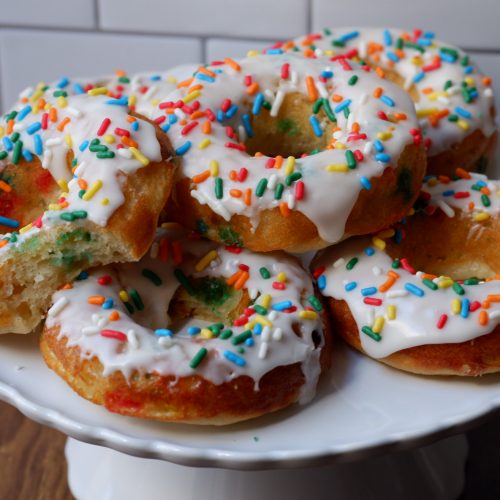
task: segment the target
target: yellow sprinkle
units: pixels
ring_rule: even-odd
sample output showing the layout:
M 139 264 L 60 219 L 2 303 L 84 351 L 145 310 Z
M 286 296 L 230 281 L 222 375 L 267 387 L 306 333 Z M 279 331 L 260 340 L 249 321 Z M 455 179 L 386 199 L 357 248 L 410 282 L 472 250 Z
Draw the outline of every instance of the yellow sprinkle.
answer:
M 123 302 L 127 302 L 129 301 L 129 297 L 127 292 L 125 290 L 121 290 L 119 293 L 119 297 Z
M 261 305 L 265 308 L 267 309 L 269 306 L 271 302 L 272 298 L 270 294 L 264 294 L 262 297 L 261 301 Z
M 324 55 L 328 57 L 332 57 L 332 56 L 336 55 L 335 51 L 330 49 L 324 51 Z
M 195 266 L 195 271 L 200 272 L 206 268 L 210 263 L 218 257 L 218 252 L 215 250 L 213 250 L 209 252 L 197 262 Z
M 4 136 L 5 134 L 5 130 L 3 126 L 0 126 L 0 138 Z
M 115 143 L 116 140 L 114 136 L 109 134 L 106 134 L 103 138 L 106 143 L 111 144 Z
M 407 215 L 410 216 L 415 214 L 415 210 L 412 206 L 409 210 Z
M 91 89 L 88 92 L 89 95 L 94 96 L 100 95 L 104 95 L 108 93 L 108 89 L 105 87 L 99 87 Z
M 213 337 L 213 332 L 207 328 L 202 328 L 200 333 L 200 337 L 202 338 L 209 339 Z
M 61 96 L 57 98 L 57 103 L 60 108 L 65 108 L 67 105 L 67 99 L 63 96 Z
M 61 190 L 65 193 L 69 192 L 68 191 L 68 185 L 65 179 L 60 179 L 56 181 Z
M 130 147 L 129 149 L 136 160 L 138 160 L 143 166 L 147 166 L 150 162 L 150 160 L 141 153 L 138 149 L 134 147 Z
M 204 149 L 210 145 L 211 144 L 211 140 L 209 138 L 205 138 L 198 144 L 198 148 L 200 149 Z
M 422 108 L 424 109 L 417 110 L 417 117 L 419 118 L 426 117 L 434 113 L 439 110 L 436 108 Z
M 67 134 L 65 136 L 65 141 L 69 148 L 72 148 L 73 143 L 71 135 Z
M 32 224 L 31 223 L 27 225 L 20 229 L 19 228 L 19 233 L 22 234 L 28 231 L 32 228 Z
M 499 197 L 500 197 L 500 189 L 496 191 L 496 196 Z
M 411 61 L 414 65 L 419 66 L 423 65 L 423 59 L 421 57 L 417 56 L 416 56 L 412 58 Z
M 41 90 L 36 90 L 33 95 L 30 97 L 30 101 L 33 102 L 37 101 L 43 95 L 43 91 Z
M 379 232 L 377 235 L 380 238 L 385 239 L 393 237 L 395 234 L 395 230 L 390 228 L 384 230 Z
M 183 98 L 182 100 L 184 103 L 188 103 L 194 100 L 201 94 L 200 90 L 197 90 L 192 92 Z
M 219 174 L 219 165 L 217 161 L 215 160 L 211 160 L 209 166 L 210 173 L 212 177 L 217 177 Z
M 272 322 L 268 319 L 265 317 L 261 315 L 256 315 L 255 318 L 255 322 L 256 322 L 264 326 L 268 326 L 270 327 L 272 326 Z
M 480 222 L 487 220 L 490 218 L 490 214 L 487 212 L 479 212 L 474 214 L 474 220 Z
M 454 282 L 450 279 L 448 278 L 446 278 L 441 280 L 437 282 L 438 288 L 448 288 L 452 286 Z
M 343 149 L 341 150 L 347 149 L 347 146 L 345 144 L 338 141 L 337 141 L 334 146 L 335 149 Z
M 175 84 L 178 82 L 177 78 L 174 76 L 167 76 L 166 80 L 168 83 Z
M 377 135 L 378 139 L 379 139 L 383 141 L 388 140 L 388 139 L 392 138 L 392 133 L 388 132 L 379 132 Z
M 32 110 L 32 114 L 36 115 L 37 114 L 38 114 L 40 110 L 39 107 L 38 103 L 37 103 L 33 105 Z
M 150 103 L 154 107 L 158 106 L 161 101 L 160 99 L 152 99 Z
M 461 310 L 461 304 L 459 299 L 453 299 L 451 305 L 451 309 L 453 314 L 459 314 Z
M 468 86 L 473 87 L 475 86 L 475 83 L 474 78 L 470 77 L 472 76 L 468 76 L 464 78 L 464 79 Z
M 284 272 L 280 272 L 277 276 L 276 278 L 278 282 L 286 282 L 287 278 L 285 273 Z
M 374 333 L 379 333 L 382 331 L 385 321 L 384 317 L 383 316 L 380 316 L 376 317 L 373 324 L 372 329 Z
M 387 316 L 388 320 L 395 320 L 396 318 L 396 306 L 392 304 L 391 304 L 387 306 Z
M 295 157 L 291 156 L 289 156 L 286 161 L 284 171 L 285 175 L 289 175 L 293 172 L 295 165 L 296 160 Z
M 255 50 L 251 50 L 247 52 L 247 57 L 254 57 L 260 54 L 260 52 Z
M 464 130 L 468 130 L 469 129 L 469 125 L 466 121 L 462 120 L 459 120 L 456 122 L 459 127 Z
M 386 246 L 386 244 L 384 240 L 375 236 L 375 237 L 372 238 L 372 243 L 373 241 L 374 246 L 381 250 L 384 250 Z
M 256 321 L 255 320 L 251 320 L 251 321 L 245 324 L 244 327 L 246 330 L 251 329 L 253 329 L 256 323 Z
M 103 198 L 100 202 L 101 205 L 105 206 L 109 204 L 109 199 L 107 198 Z
M 346 164 L 330 164 L 325 167 L 325 169 L 326 171 L 331 172 L 347 172 L 348 170 L 348 165 Z
M 427 185 L 431 187 L 436 186 L 438 183 L 438 179 L 436 178 L 432 178 L 427 181 Z
M 306 319 L 313 320 L 317 319 L 318 314 L 314 311 L 304 310 L 299 312 L 299 317 L 302 319 Z
M 49 204 L 48 207 L 49 210 L 52 211 L 57 211 L 61 210 L 61 206 L 58 204 Z
M 131 95 L 130 97 L 129 95 L 128 105 L 131 107 L 135 106 L 137 102 L 137 96 L 135 95 Z
M 92 199 L 97 192 L 102 188 L 103 184 L 102 180 L 98 180 L 93 183 L 93 184 L 85 193 L 82 197 L 83 201 L 88 201 Z

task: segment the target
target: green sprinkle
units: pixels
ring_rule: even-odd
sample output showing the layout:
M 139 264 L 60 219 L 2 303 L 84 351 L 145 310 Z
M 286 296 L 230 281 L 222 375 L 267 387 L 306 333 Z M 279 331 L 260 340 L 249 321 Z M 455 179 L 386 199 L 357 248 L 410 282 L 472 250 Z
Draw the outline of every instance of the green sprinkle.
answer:
M 462 64 L 460 65 L 465 66 L 469 65 L 469 57 L 470 56 L 466 55 L 462 58 L 461 63 Z
M 352 151 L 350 150 L 346 150 L 345 154 L 347 166 L 351 169 L 355 169 L 357 165 L 357 162 L 355 157 Z
M 354 268 L 358 261 L 358 259 L 357 257 L 353 257 L 347 262 L 346 267 L 347 270 L 351 270 Z
M 232 335 L 233 333 L 231 329 L 227 329 L 223 331 L 222 331 L 220 335 L 219 334 L 219 338 L 225 340 L 229 339 Z
M 143 269 L 142 274 L 142 275 L 148 279 L 156 286 L 161 286 L 162 284 L 162 280 L 156 273 L 151 270 L 147 269 Z
M 393 269 L 399 269 L 401 264 L 400 263 L 400 259 L 396 258 L 397 259 L 394 259 L 391 265 Z
M 9 243 L 13 243 L 17 242 L 18 238 L 18 234 L 16 233 L 12 233 L 9 240 L 11 242 Z
M 17 111 L 12 111 L 12 112 L 5 116 L 5 121 L 7 122 L 13 119 L 15 119 L 18 113 Z
M 95 156 L 99 159 L 108 159 L 113 158 L 115 157 L 115 153 L 111 151 L 107 151 L 103 152 L 98 152 Z
M 467 88 L 463 87 L 462 90 L 462 95 L 465 102 L 466 103 L 470 103 L 472 100 L 471 95 L 470 97 L 469 91 Z
M 398 37 L 395 44 L 396 48 L 400 50 L 403 48 L 404 44 L 404 42 L 402 38 L 400 37 Z
M 233 345 L 237 345 L 242 343 L 249 338 L 253 336 L 251 330 L 246 330 L 241 333 L 235 337 L 232 338 L 231 342 Z
M 89 151 L 94 152 L 104 152 L 108 151 L 109 148 L 105 145 L 97 144 L 93 145 L 90 145 L 89 147 Z
M 82 190 L 84 189 L 80 190 L 78 194 L 79 198 L 83 198 L 83 196 L 86 192 L 86 190 Z
M 53 92 L 53 97 L 66 97 L 68 96 L 67 92 L 66 92 L 62 90 L 57 90 Z
M 331 34 L 331 30 L 329 28 L 325 28 L 324 27 L 323 32 L 325 36 L 330 36 Z
M 475 184 L 471 186 L 471 189 L 476 191 L 480 191 L 482 188 L 482 187 L 476 184 Z
M 189 364 L 190 367 L 194 369 L 197 368 L 208 352 L 206 348 L 202 347 L 195 355 L 191 360 Z
M 195 291 L 193 287 L 188 279 L 181 269 L 177 268 L 174 271 L 174 275 L 179 282 L 186 290 L 190 295 L 194 295 Z
M 10 137 L 11 141 L 14 143 L 18 141 L 20 137 L 20 133 L 18 132 L 14 132 Z
M 128 77 L 124 76 L 120 77 L 119 77 L 118 81 L 121 83 L 125 83 L 126 84 L 130 83 L 130 79 Z
M 129 295 L 132 299 L 133 303 L 137 309 L 139 311 L 144 309 L 144 304 L 140 295 L 136 289 L 131 289 L 130 288 Z
M 215 180 L 215 195 L 217 199 L 222 199 L 223 197 L 223 181 L 220 177 L 216 177 Z
M 275 190 L 274 197 L 276 200 L 280 200 L 282 197 L 282 196 L 284 189 L 284 184 L 280 183 L 278 183 Z
M 459 295 L 463 295 L 465 294 L 465 290 L 463 288 L 460 284 L 455 282 L 452 286 L 453 290 Z
M 345 47 L 345 42 L 344 42 L 340 40 L 334 40 L 330 43 L 335 47 Z
M 239 346 L 236 350 L 239 354 L 243 354 L 245 353 L 245 349 L 244 348 L 240 346 L 240 348 Z
M 302 178 L 302 174 L 299 172 L 294 172 L 286 177 L 285 179 L 285 183 L 288 187 L 289 186 L 294 182 Z
M 70 221 L 70 222 L 75 220 L 75 216 L 70 212 L 66 212 L 59 215 L 61 220 Z
M 259 182 L 256 188 L 255 192 L 256 196 L 261 197 L 262 197 L 267 187 L 268 181 L 266 178 L 262 178 Z
M 433 290 L 437 290 L 438 289 L 438 285 L 431 280 L 424 278 L 422 281 L 423 284 L 429 288 Z
M 126 308 L 129 313 L 129 314 L 133 314 L 135 311 L 132 305 L 128 302 L 123 302 Z
M 322 311 L 323 307 L 320 300 L 317 297 L 313 295 L 311 295 L 308 299 L 308 301 L 315 310 L 319 312 Z
M 260 275 L 261 273 L 262 278 L 267 279 L 268 279 L 272 276 L 271 275 L 269 271 L 266 267 L 262 267 L 259 269 Z
M 12 162 L 15 166 L 16 165 L 18 164 L 21 156 L 23 144 L 22 141 L 19 141 L 15 143 L 12 156 Z
M 356 84 L 358 80 L 359 77 L 356 75 L 354 75 L 350 77 L 348 81 L 348 85 L 352 86 Z
M 482 194 L 481 196 L 481 200 L 483 204 L 485 207 L 489 207 L 491 204 L 490 199 L 487 194 Z
M 475 278 L 471 278 L 464 280 L 464 284 L 467 285 L 477 285 L 479 282 L 479 280 Z
M 440 50 L 441 53 L 447 54 L 451 56 L 455 59 L 458 59 L 459 54 L 457 50 L 450 48 L 445 47 L 441 47 Z
M 252 305 L 253 308 L 258 314 L 263 315 L 267 315 L 268 312 L 267 309 L 260 305 Z
M 377 333 L 373 332 L 373 331 L 370 327 L 366 326 L 363 326 L 361 330 L 362 332 L 370 337 L 377 342 L 381 340 L 382 336 Z
M 444 85 L 443 90 L 445 91 L 449 89 L 453 84 L 451 80 L 447 80 Z
M 457 122 L 458 120 L 458 115 L 454 114 L 450 114 L 452 115 L 449 115 L 447 119 L 449 120 L 447 121 L 453 122 Z
M 333 111 L 328 100 L 329 99 L 323 98 L 323 109 L 325 112 L 330 121 L 335 122 L 337 122 L 336 116 Z
M 347 107 L 343 109 L 343 113 L 345 118 L 348 119 L 350 114 L 350 110 L 349 107 Z
M 420 53 L 424 53 L 425 51 L 425 49 L 417 44 L 410 42 L 406 42 L 404 45 L 409 48 L 411 48 L 420 52 Z
M 323 105 L 323 98 L 318 98 L 315 102 L 312 108 L 313 113 L 316 114 L 318 113 Z
M 272 106 L 270 102 L 266 101 L 264 101 L 262 105 L 263 108 L 269 111 L 271 110 Z
M 1 160 L 5 159 L 8 155 L 9 154 L 5 151 L 1 151 L 0 154 L 0 160 Z
M 88 214 L 87 211 L 81 210 L 76 210 L 78 211 L 73 211 L 72 214 L 73 215 L 75 219 L 83 219 L 87 218 Z

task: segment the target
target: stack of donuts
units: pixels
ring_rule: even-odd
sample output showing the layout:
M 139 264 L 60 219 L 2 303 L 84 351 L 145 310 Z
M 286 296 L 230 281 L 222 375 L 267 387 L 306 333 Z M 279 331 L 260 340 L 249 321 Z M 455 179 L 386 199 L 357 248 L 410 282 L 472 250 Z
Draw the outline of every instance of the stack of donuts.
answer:
M 170 75 L 179 71 L 130 76 L 123 72 L 93 80 L 62 80 L 26 89 L 0 123 L 0 333 L 41 331 L 40 343 L 45 362 L 82 397 L 122 415 L 199 424 L 229 424 L 312 400 L 319 380 L 331 364 L 333 335 L 337 334 L 359 351 L 396 368 L 420 374 L 480 375 L 500 370 L 500 183 L 483 175 L 494 162 L 496 135 L 494 100 L 490 82 L 461 49 L 439 41 L 430 32 L 380 29 L 330 29 L 278 44 L 240 60 L 228 58 L 200 66 L 181 79 Z

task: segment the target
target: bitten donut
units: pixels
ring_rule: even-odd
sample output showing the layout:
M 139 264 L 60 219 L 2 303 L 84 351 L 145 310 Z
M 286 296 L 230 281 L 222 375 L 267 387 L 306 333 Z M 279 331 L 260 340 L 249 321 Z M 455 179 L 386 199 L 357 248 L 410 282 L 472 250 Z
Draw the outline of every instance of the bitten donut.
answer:
M 319 257 L 314 265 L 319 287 L 330 302 L 330 308 L 336 330 L 351 345 L 370 356 L 399 369 L 422 374 L 475 376 L 500 371 L 500 221 L 500 184 L 481 175 L 461 172 L 462 178 L 457 180 L 429 178 L 423 188 L 423 199 L 428 205 L 426 209 L 408 218 L 407 222 L 397 227 L 393 239 L 391 230 L 370 240 L 365 238 L 351 240 L 329 249 Z
M 166 116 L 170 125 L 167 133 L 180 157 L 175 195 L 170 206 L 170 214 L 173 219 L 201 232 L 209 238 L 226 244 L 243 246 L 256 251 L 286 250 L 301 251 L 323 247 L 350 235 L 365 234 L 383 227 L 405 214 L 417 194 L 426 164 L 412 101 L 400 88 L 346 62 L 328 62 L 308 59 L 291 54 L 273 54 L 250 57 L 239 62 L 229 59 L 198 69 L 192 78 L 178 84 L 180 89 L 159 105 L 159 116 Z
M 428 173 L 452 175 L 457 165 L 467 170 L 484 172 L 488 164 L 493 161 L 496 139 L 494 99 L 491 84 L 491 78 L 484 76 L 469 56 L 459 48 L 435 39 L 434 34 L 420 30 L 407 31 L 396 29 L 366 28 L 341 28 L 324 30 L 281 45 L 285 50 L 296 50 L 309 57 L 328 57 L 333 60 L 340 57 L 368 64 L 381 76 L 394 81 L 408 91 L 415 103 L 425 144 L 428 150 Z
M 172 154 L 168 139 L 151 123 L 137 115 L 132 115 L 121 100 L 104 96 L 106 89 L 97 88 L 82 96 L 66 96 L 64 91 L 37 91 L 22 109 L 8 113 L 0 127 L 0 253 L 0 332 L 28 333 L 37 325 L 48 307 L 51 293 L 89 266 L 118 261 L 138 260 L 147 250 L 153 240 L 159 215 L 171 189 L 174 172 L 173 164 L 168 161 Z
M 80 395 L 117 413 L 138 417 L 203 424 L 226 424 L 262 415 L 283 408 L 296 401 L 307 402 L 313 397 L 319 376 L 330 362 L 330 343 L 323 333 L 321 317 L 323 306 L 315 295 L 311 279 L 294 258 L 283 253 L 254 254 L 246 250 L 234 251 L 186 234 L 185 230 L 175 226 L 160 230 L 148 256 L 137 263 L 96 268 L 54 294 L 41 340 L 41 346 L 46 362 Z

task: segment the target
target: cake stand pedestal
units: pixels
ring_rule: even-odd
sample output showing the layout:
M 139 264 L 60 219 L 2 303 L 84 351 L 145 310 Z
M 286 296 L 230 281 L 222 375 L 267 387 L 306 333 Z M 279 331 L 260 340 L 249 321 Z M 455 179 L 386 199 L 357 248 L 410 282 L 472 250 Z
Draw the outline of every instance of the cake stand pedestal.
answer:
M 425 498 L 429 500 L 450 500 L 459 497 L 464 485 L 464 470 L 467 453 L 467 442 L 465 436 L 461 434 L 424 447 L 391 453 L 353 462 L 339 463 L 329 466 L 281 470 L 247 471 L 182 466 L 159 460 L 134 457 L 108 448 L 89 444 L 68 437 L 66 448 L 66 456 L 68 463 L 68 480 L 72 492 L 78 500 L 134 500 L 141 499 L 156 500 L 169 498 L 177 500 L 223 500 L 232 498 L 240 500 L 270 499 L 281 500 L 349 498 L 349 500 L 365 500 L 369 498 L 400 499 Z

